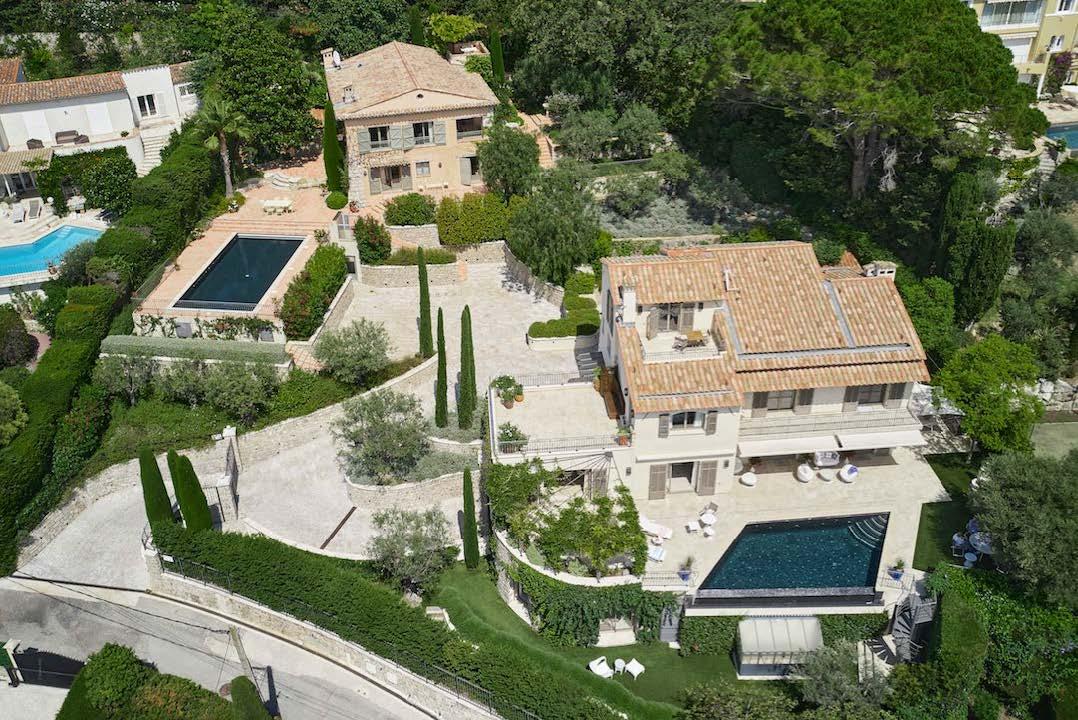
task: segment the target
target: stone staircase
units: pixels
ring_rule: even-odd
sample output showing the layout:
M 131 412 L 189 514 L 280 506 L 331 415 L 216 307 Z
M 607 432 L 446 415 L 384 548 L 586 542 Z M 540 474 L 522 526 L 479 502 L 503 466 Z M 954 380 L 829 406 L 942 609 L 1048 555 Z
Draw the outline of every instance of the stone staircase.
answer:
M 135 167 L 138 177 L 144 176 L 161 163 L 161 149 L 167 145 L 171 134 L 171 129 L 157 129 L 153 132 L 146 131 L 141 134 L 141 140 L 143 148 L 143 160 Z
M 539 163 L 542 168 L 552 168 L 556 163 L 556 155 L 554 146 L 548 135 L 544 133 L 544 128 L 553 123 L 548 116 L 540 114 L 535 115 L 521 114 L 524 121 L 523 129 L 535 137 L 540 150 Z

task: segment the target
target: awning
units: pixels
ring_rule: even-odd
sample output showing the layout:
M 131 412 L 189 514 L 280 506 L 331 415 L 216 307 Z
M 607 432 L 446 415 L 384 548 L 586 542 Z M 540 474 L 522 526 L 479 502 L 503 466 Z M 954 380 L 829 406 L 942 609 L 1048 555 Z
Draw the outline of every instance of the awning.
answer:
M 760 457 L 798 454 L 840 449 L 834 435 L 823 435 L 821 436 L 743 440 L 738 442 L 738 449 L 740 457 Z
M 815 616 L 799 616 L 795 617 L 751 618 L 740 621 L 738 627 L 738 654 L 741 663 L 760 665 L 782 665 L 802 662 L 807 654 L 823 647 L 822 633 L 819 621 Z
M 920 430 L 914 429 L 884 432 L 840 434 L 837 435 L 841 450 L 845 451 L 902 447 L 923 446 L 927 443 Z
M 10 150 L 0 153 L 0 175 L 17 174 L 30 171 L 25 164 L 29 162 L 43 161 L 43 167 L 48 167 L 53 154 L 53 148 L 41 148 L 30 150 Z

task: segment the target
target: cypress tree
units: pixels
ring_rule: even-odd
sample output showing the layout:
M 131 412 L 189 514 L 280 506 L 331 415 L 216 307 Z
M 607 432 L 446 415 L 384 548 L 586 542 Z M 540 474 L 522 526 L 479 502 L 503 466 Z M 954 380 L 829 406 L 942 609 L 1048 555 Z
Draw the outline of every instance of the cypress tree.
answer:
M 492 29 L 490 33 L 490 45 L 489 50 L 491 59 L 492 73 L 495 83 L 499 88 L 504 87 L 505 83 L 504 65 L 502 45 L 500 37 L 500 32 L 496 29 Z
M 196 532 L 212 528 L 212 519 L 206 499 L 189 458 L 179 455 L 173 451 L 169 451 L 167 458 L 174 489 L 183 519 L 188 530 Z
M 929 257 L 927 253 L 922 255 L 922 270 L 927 271 L 929 267 L 929 261 L 934 260 L 936 274 L 943 276 L 953 283 L 950 258 L 953 253 L 952 246 L 959 241 L 959 226 L 964 222 L 981 216 L 982 195 L 974 175 L 967 173 L 957 173 L 953 179 L 940 214 L 938 240 L 935 258 Z
M 434 346 L 431 333 L 431 318 L 428 275 L 424 249 L 420 246 L 417 250 L 418 273 L 420 297 L 419 338 L 420 355 L 425 359 L 431 357 L 434 353 Z
M 463 510 L 464 514 L 463 523 L 463 546 L 465 563 L 467 568 L 474 569 L 478 567 L 479 561 L 479 550 L 475 508 L 475 501 L 472 482 L 471 471 L 465 469 L 463 480 Z
M 459 397 L 457 402 L 458 424 L 461 429 L 469 428 L 472 424 L 477 403 L 475 368 L 471 323 L 470 307 L 466 305 L 462 312 L 461 321 L 461 368 Z
M 323 156 L 326 175 L 326 184 L 329 191 L 341 191 L 342 187 L 341 180 L 341 171 L 343 163 L 343 156 L 337 136 L 337 124 L 332 101 L 327 99 L 324 107 L 323 128 Z
M 956 239 L 951 249 L 948 278 L 954 286 L 955 321 L 963 327 L 979 319 L 995 302 L 999 294 L 999 289 L 1013 257 L 1015 236 L 1015 228 L 1013 223 L 997 226 L 988 225 L 976 218 L 960 223 L 956 231 Z
M 439 307 L 437 323 L 437 342 L 438 354 L 435 407 L 435 423 L 437 427 L 444 428 L 448 423 L 447 390 L 447 374 L 445 344 L 442 309 Z
M 408 16 L 411 44 L 422 46 L 426 45 L 426 35 L 419 7 L 413 4 L 409 9 Z
M 152 525 L 161 522 L 174 522 L 174 517 L 172 513 L 171 504 L 160 469 L 152 452 L 147 449 L 142 449 L 139 454 L 140 479 L 142 488 L 145 510 L 148 522 Z

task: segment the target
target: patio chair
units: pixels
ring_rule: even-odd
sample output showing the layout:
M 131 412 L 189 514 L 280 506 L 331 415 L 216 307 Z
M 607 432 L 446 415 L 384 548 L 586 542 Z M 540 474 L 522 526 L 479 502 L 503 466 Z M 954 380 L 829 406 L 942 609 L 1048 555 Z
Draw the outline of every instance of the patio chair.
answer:
M 607 663 L 606 656 L 600 656 L 588 664 L 588 668 L 595 674 L 606 679 L 613 677 L 614 672 Z
M 653 545 L 649 547 L 647 555 L 649 560 L 656 562 L 664 562 L 666 551 L 664 547 Z
M 709 513 L 713 514 L 717 513 L 719 508 L 717 504 L 713 502 L 710 502 L 698 513 L 702 516 Z
M 41 202 L 36 199 L 30 199 L 28 202 L 28 219 L 33 220 L 39 218 L 41 211 Z
M 693 520 L 686 523 L 686 531 L 690 534 L 695 532 L 699 532 L 701 528 L 701 524 L 698 520 Z
M 25 221 L 25 207 L 20 203 L 16 203 L 12 208 L 12 223 L 20 223 Z
M 625 672 L 629 673 L 633 678 L 634 680 L 646 670 L 645 666 L 638 661 L 637 659 L 633 658 L 625 666 Z
M 614 668 L 615 672 L 620 673 L 624 673 L 626 663 L 623 659 L 617 658 L 614 663 Z
M 29 139 L 26 141 L 27 149 L 42 149 L 44 146 L 43 141 L 36 139 Z

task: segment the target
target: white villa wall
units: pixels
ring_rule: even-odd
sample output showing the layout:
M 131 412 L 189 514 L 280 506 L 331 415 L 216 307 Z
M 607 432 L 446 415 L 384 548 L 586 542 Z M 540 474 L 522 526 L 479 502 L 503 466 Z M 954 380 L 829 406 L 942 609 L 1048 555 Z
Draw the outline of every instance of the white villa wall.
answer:
M 130 113 L 140 125 L 146 122 L 170 118 L 178 120 L 181 116 L 175 89 L 172 83 L 170 68 L 166 65 L 137 69 L 123 72 L 123 79 L 128 91 Z M 136 97 L 151 94 L 155 96 L 157 115 L 141 119 Z
M 5 141 L 4 149 L 24 150 L 28 139 L 39 139 L 46 146 L 55 145 L 55 133 L 73 130 L 91 137 L 108 135 L 133 130 L 136 125 L 127 96 L 122 91 L 88 98 L 69 98 L 40 103 L 21 104 L 0 108 L 0 122 L 3 126 Z M 91 127 L 89 108 L 101 108 L 96 114 L 98 125 Z

